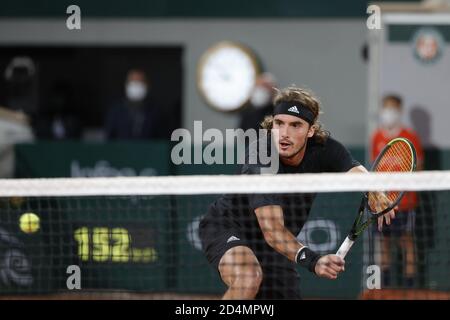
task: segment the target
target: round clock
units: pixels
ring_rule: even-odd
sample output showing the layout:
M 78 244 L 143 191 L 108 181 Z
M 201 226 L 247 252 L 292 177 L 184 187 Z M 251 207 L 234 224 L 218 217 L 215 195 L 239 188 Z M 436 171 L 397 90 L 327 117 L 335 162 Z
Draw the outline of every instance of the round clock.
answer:
M 233 42 L 225 41 L 217 44 L 211 47 L 204 53 L 199 62 L 198 69 L 197 83 L 200 93 L 208 105 L 220 111 L 233 111 L 238 109 L 245 105 L 249 98 L 257 76 L 261 71 L 256 55 L 248 48 L 240 44 Z

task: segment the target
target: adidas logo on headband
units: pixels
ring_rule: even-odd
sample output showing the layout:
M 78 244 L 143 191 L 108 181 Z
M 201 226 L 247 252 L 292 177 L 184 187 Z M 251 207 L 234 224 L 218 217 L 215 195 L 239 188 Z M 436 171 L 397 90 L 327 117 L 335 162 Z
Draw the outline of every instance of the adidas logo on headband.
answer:
M 288 109 L 289 112 L 293 112 L 299 114 L 299 112 L 297 108 L 297 106 L 293 106 Z
M 273 116 L 280 114 L 285 114 L 293 116 L 298 117 L 306 121 L 311 125 L 315 124 L 314 123 L 315 118 L 313 112 L 308 108 L 304 106 L 300 103 L 296 101 L 291 102 L 287 101 L 286 103 L 285 101 L 278 104 L 274 107 L 274 111 Z

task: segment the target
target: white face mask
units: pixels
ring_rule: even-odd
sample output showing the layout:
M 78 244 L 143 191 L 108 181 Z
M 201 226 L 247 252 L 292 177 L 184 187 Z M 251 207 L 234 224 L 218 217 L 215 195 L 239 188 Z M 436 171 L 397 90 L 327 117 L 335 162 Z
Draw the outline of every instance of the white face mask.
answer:
M 250 103 L 256 108 L 261 108 L 269 104 L 271 99 L 271 94 L 269 90 L 263 87 L 258 86 L 254 89 L 250 98 Z
M 134 102 L 138 102 L 141 101 L 146 97 L 147 93 L 147 87 L 143 82 L 139 81 L 131 81 L 127 83 L 126 88 L 126 95 L 129 100 Z
M 387 128 L 393 128 L 400 123 L 401 118 L 401 114 L 396 108 L 390 107 L 387 107 L 383 108 L 380 114 L 380 121 L 383 126 Z

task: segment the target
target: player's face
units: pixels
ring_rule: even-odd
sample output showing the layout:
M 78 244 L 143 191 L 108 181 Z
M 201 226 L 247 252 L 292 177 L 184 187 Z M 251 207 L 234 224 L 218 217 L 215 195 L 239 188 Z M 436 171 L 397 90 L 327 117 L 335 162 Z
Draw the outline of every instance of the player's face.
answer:
M 312 137 L 314 133 L 314 129 L 304 120 L 294 116 L 281 114 L 274 116 L 273 124 L 273 131 L 272 131 L 276 145 L 280 158 L 290 159 L 302 153 L 305 149 L 307 138 Z

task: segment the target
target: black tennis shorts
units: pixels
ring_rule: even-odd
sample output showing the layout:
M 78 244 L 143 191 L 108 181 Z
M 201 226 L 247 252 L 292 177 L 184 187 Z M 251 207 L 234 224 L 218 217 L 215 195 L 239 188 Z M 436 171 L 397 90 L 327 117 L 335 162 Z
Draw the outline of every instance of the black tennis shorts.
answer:
M 225 253 L 225 252 L 234 247 L 239 246 L 243 246 L 250 247 L 242 233 L 230 223 L 220 223 L 224 220 L 215 221 L 212 217 L 208 216 L 201 220 L 199 228 L 199 233 L 202 244 L 202 247 L 208 261 L 217 270 L 220 262 L 220 260 Z
M 245 234 L 235 225 L 230 221 L 214 215 L 209 212 L 200 222 L 199 231 L 202 247 L 208 261 L 217 272 L 220 261 L 224 254 L 230 249 L 237 246 L 245 246 L 254 252 L 260 263 L 263 273 L 263 279 L 256 299 L 286 299 L 293 300 L 301 299 L 299 285 L 300 278 L 295 268 L 286 268 L 285 263 L 281 264 L 277 263 L 278 259 L 286 259 L 272 250 L 261 250 L 261 246 L 255 246 L 254 241 L 247 239 Z

